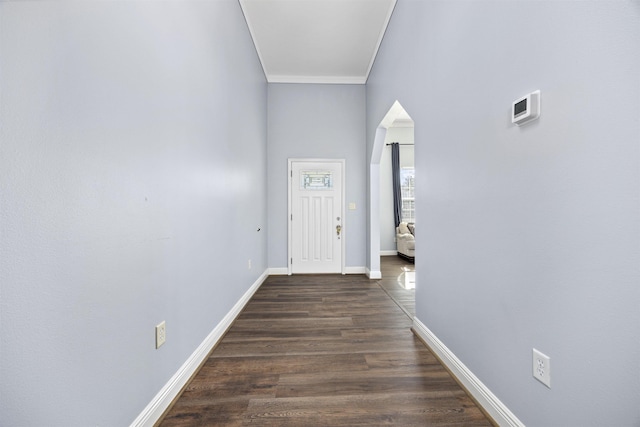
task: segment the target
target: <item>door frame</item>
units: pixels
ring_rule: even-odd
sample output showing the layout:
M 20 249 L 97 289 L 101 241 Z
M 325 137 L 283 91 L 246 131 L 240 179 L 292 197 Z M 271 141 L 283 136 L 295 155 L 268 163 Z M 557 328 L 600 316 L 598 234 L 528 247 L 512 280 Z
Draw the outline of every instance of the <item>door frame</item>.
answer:
M 345 204 L 346 198 L 346 159 L 310 158 L 289 158 L 287 175 L 288 183 L 288 207 L 287 211 L 288 233 L 288 242 L 287 261 L 288 275 L 292 275 L 293 235 L 292 219 L 292 191 L 293 179 L 292 175 L 293 169 L 292 170 L 293 163 L 339 163 L 341 167 L 342 180 L 340 189 L 341 193 L 341 223 L 342 227 L 341 250 L 341 274 L 346 274 L 345 259 L 346 261 L 346 239 L 347 233 L 345 212 L 346 208 Z

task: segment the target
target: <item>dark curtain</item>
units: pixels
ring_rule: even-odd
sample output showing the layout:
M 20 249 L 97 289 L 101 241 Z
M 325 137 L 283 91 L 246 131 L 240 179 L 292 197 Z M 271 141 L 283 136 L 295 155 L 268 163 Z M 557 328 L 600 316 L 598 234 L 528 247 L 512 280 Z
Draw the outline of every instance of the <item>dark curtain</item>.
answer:
M 393 190 L 394 216 L 396 228 L 399 225 L 402 219 L 402 201 L 401 192 L 400 169 L 400 162 L 399 143 L 395 142 L 391 144 L 391 153 L 392 155 L 391 160 L 392 168 Z

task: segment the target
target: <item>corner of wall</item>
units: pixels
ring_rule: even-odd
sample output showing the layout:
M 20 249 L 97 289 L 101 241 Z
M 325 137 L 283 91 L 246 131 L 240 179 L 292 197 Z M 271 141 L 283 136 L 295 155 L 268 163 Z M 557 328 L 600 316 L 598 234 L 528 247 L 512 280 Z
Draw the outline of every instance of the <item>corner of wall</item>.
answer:
M 455 377 L 461 385 L 493 420 L 500 426 L 521 427 L 526 426 L 466 367 L 445 344 L 441 341 L 416 317 L 412 329 L 415 334 L 420 338 Z
M 210 333 L 152 400 L 131 424 L 130 427 L 153 427 L 157 421 L 159 421 L 175 399 L 179 397 L 180 392 L 190 379 L 199 369 L 213 349 L 223 337 L 226 332 L 238 316 L 244 307 L 269 275 L 269 270 L 265 270 L 222 320 Z

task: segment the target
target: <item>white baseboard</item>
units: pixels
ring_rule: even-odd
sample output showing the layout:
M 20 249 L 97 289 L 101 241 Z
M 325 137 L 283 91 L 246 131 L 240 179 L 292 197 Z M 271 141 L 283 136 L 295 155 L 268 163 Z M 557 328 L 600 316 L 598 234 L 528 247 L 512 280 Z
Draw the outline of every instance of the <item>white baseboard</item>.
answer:
M 381 271 L 372 271 L 367 268 L 365 273 L 369 279 L 375 280 L 380 279 L 382 278 Z
M 345 274 L 366 274 L 366 268 L 364 267 L 345 267 Z
M 343 274 L 366 274 L 366 268 L 364 267 L 345 267 L 345 273 Z M 286 267 L 282 268 L 269 268 L 268 270 L 268 274 L 271 275 L 288 275 L 288 269 L 289 268 Z
M 419 320 L 414 317 L 413 329 L 414 333 L 420 337 L 447 367 L 474 398 L 493 419 L 499 426 L 520 427 L 526 427 L 469 369 Z
M 381 250 L 380 252 L 380 256 L 397 256 L 397 250 Z
M 133 422 L 130 427 L 152 427 L 160 418 L 172 402 L 178 395 L 183 388 L 227 330 L 256 291 L 268 276 L 269 271 L 267 269 L 247 291 L 222 320 L 211 332 L 147 406 Z

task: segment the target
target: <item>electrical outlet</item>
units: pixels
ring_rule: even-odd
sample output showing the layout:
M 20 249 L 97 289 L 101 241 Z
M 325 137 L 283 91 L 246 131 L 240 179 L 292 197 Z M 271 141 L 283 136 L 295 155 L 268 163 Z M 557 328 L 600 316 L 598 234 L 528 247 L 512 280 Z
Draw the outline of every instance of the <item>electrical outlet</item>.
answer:
M 163 345 L 165 343 L 166 339 L 166 325 L 165 321 L 163 321 L 155 327 L 156 345 L 156 349 Z
M 252 267 L 251 260 L 250 258 L 248 261 L 248 270 L 251 270 Z
M 551 388 L 551 376 L 550 358 L 534 348 L 533 351 L 533 355 L 532 359 L 533 377 L 545 385 L 549 388 Z

